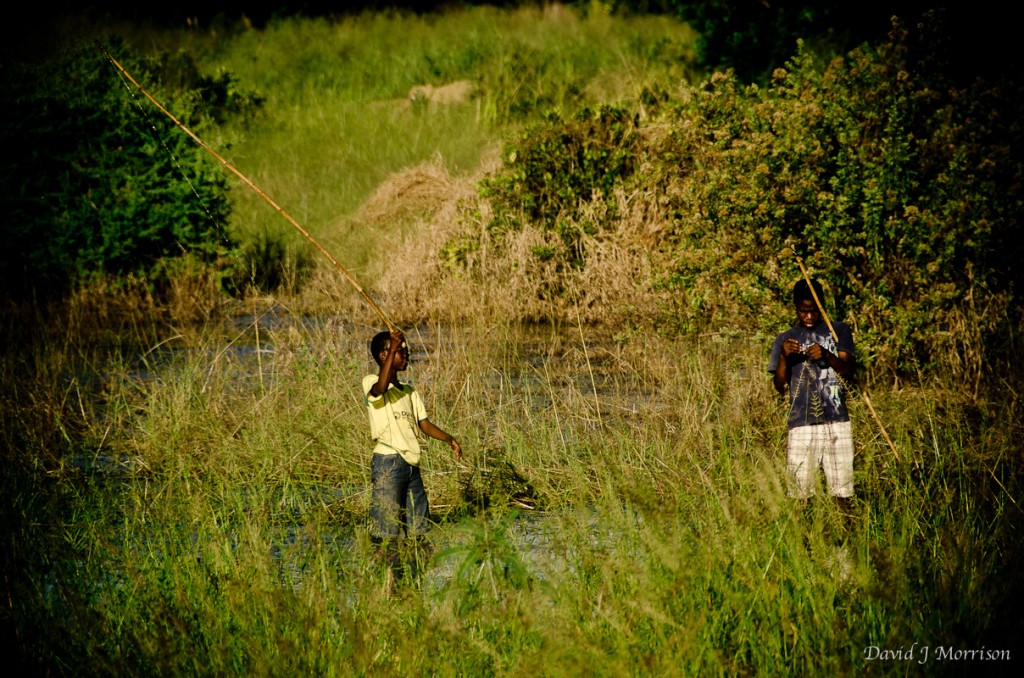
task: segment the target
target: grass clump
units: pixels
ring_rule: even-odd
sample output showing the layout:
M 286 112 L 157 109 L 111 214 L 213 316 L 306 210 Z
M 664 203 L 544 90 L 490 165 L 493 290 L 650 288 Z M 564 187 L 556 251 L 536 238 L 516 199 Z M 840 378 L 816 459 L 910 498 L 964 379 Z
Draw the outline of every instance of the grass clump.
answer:
M 555 328 L 544 332 L 491 323 L 413 332 L 414 372 L 440 424 L 459 434 L 469 455 L 461 468 L 433 446 L 425 456 L 426 479 L 438 523 L 426 552 L 410 553 L 396 580 L 374 553 L 365 530 L 368 450 L 357 377 L 369 367 L 363 328 L 266 312 L 260 317 L 262 359 L 240 348 L 255 341 L 253 326 L 194 336 L 161 361 L 151 355 L 146 378 L 125 366 L 97 400 L 84 390 L 82 403 L 98 403 L 75 440 L 93 440 L 92 464 L 50 462 L 5 475 L 4 515 L 31 514 L 32 521 L 5 521 L 5 570 L 10 611 L 4 619 L 23 638 L 21 664 L 39 670 L 147 674 L 262 672 L 271 666 L 330 674 L 372 672 L 513 674 L 541 661 L 555 675 L 600 665 L 607 675 L 866 670 L 865 647 L 931 638 L 947 647 L 1007 649 L 1020 629 L 1001 603 L 1021 598 L 1016 568 L 1019 485 L 1011 452 L 1020 425 L 997 400 L 980 419 L 944 394 L 909 388 L 875 399 L 902 456 L 894 458 L 856 398 L 850 405 L 855 424 L 858 501 L 848 515 L 823 498 L 801 507 L 785 497 L 783 407 L 773 394 L 755 345 L 712 338 L 700 343 L 647 336 L 625 344 Z M 65 371 L 73 362 L 54 350 L 48 358 Z

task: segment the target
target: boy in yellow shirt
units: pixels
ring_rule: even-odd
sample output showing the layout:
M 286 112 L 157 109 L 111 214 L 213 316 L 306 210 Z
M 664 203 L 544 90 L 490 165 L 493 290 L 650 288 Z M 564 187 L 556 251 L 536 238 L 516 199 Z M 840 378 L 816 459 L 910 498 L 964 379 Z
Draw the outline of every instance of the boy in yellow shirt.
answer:
M 422 399 L 411 384 L 403 384 L 398 379 L 398 373 L 408 367 L 409 355 L 403 334 L 397 331 L 380 332 L 370 341 L 370 351 L 379 367 L 378 374 L 364 376 L 362 385 L 370 420 L 371 436 L 376 442 L 371 462 L 372 496 L 370 513 L 374 538 L 393 544 L 401 535 L 403 527 L 409 536 L 421 535 L 430 530 L 429 506 L 419 467 L 420 448 L 416 430 L 451 446 L 457 460 L 461 460 L 461 448 L 455 438 L 429 421 Z

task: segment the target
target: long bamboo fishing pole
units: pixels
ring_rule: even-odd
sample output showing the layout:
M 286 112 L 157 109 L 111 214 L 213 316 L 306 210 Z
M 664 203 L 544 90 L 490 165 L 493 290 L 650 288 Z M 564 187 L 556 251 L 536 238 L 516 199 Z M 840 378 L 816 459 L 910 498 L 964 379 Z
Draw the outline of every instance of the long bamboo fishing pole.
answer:
M 822 301 L 819 299 L 814 287 L 811 283 L 808 273 L 801 258 L 795 257 L 818 309 L 826 323 L 833 339 L 838 344 L 838 336 L 826 312 Z M 861 395 L 885 440 L 893 453 L 899 461 L 901 459 L 896 447 L 889 436 L 885 428 L 875 410 L 866 392 L 861 391 Z
M 365 291 L 355 278 L 305 229 L 277 203 L 245 175 L 203 141 L 164 107 L 134 79 L 130 73 L 100 44 L 99 47 L 110 61 L 118 70 L 127 79 L 148 99 L 201 147 L 208 152 L 274 208 L 330 261 L 334 266 L 349 281 L 385 324 L 390 332 L 397 331 L 384 312 Z

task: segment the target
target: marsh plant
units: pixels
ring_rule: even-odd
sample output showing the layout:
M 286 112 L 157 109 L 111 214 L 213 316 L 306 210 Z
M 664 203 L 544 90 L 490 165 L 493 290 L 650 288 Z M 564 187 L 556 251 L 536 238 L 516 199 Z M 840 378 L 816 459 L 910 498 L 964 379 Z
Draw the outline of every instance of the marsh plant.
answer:
M 1020 465 L 1019 271 L 1013 267 L 1020 134 L 1012 96 L 998 86 L 961 87 L 937 78 L 927 41 L 898 23 L 890 40 L 824 63 L 802 50 L 764 86 L 745 85 L 734 73 L 695 74 L 692 31 L 667 17 L 614 17 L 593 2 L 585 12 L 557 5 L 510 10 L 477 7 L 438 15 L 368 14 L 331 21 L 290 19 L 228 31 L 144 35 L 147 46 L 186 46 L 189 71 L 248 112 L 203 122 L 244 170 L 330 247 L 406 330 L 415 380 L 433 420 L 459 438 L 467 456 L 457 465 L 440 445 L 427 441 L 424 470 L 436 524 L 428 540 L 382 556 L 366 533 L 371 448 L 359 379 L 374 368 L 366 344 L 382 323 L 335 272 L 310 260 L 251 193 L 213 181 L 232 198 L 228 227 L 240 246 L 160 259 L 161 286 L 144 272 L 87 276 L 57 301 L 4 297 L 0 315 L 0 564 L 0 626 L 16 653 L 10 665 L 32 675 L 517 675 L 679 675 L 904 673 L 907 665 L 873 663 L 866 648 L 927 645 L 1010 653 L 1021 636 Z M 791 320 L 782 293 L 799 276 L 788 247 L 828 284 L 828 305 L 855 327 L 862 378 L 851 387 L 858 500 L 846 511 L 822 497 L 800 506 L 787 496 L 785 408 L 766 371 L 770 335 Z M 1010 673 L 1002 654 L 985 668 Z
M 863 647 L 921 639 L 965 647 L 1010 648 L 1020 625 L 1000 601 L 1019 600 L 1017 479 L 1010 453 L 1022 431 L 1009 403 L 990 403 L 982 414 L 973 399 L 916 388 L 878 395 L 875 403 L 901 453 L 897 459 L 881 440 L 859 399 L 851 404 L 857 435 L 857 503 L 849 515 L 822 499 L 800 508 L 785 495 L 784 414 L 763 370 L 763 348 L 744 340 L 667 340 L 648 333 L 625 343 L 564 327 L 528 328 L 494 322 L 421 328 L 412 371 L 447 429 L 459 432 L 468 453 L 463 465 L 429 445 L 424 468 L 438 523 L 427 549 L 409 553 L 399 577 L 375 555 L 366 532 L 369 449 L 358 377 L 370 367 L 364 343 L 372 328 L 326 319 L 316 325 L 264 307 L 249 326 L 215 325 L 176 341 L 171 351 L 75 353 L 59 335 L 37 341 L 38 374 L 54 375 L 27 391 L 17 373 L 24 361 L 5 352 L 5 560 L 8 626 L 17 636 L 24 668 L 62 673 L 193 674 L 257 672 L 514 674 L 542 662 L 551 674 L 573 674 L 598 664 L 605 675 L 793 671 L 845 673 L 864 669 Z

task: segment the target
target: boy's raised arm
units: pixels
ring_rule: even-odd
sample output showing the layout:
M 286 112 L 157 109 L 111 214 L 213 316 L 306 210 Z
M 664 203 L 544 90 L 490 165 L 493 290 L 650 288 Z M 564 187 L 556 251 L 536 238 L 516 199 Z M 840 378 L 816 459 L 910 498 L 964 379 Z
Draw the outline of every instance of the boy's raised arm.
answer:
M 397 372 L 395 368 L 395 361 L 399 359 L 400 354 L 404 347 L 404 336 L 400 330 L 392 330 L 387 354 L 381 365 L 377 383 L 372 386 L 369 393 L 375 397 L 379 397 L 386 392 L 390 383 L 395 379 Z

